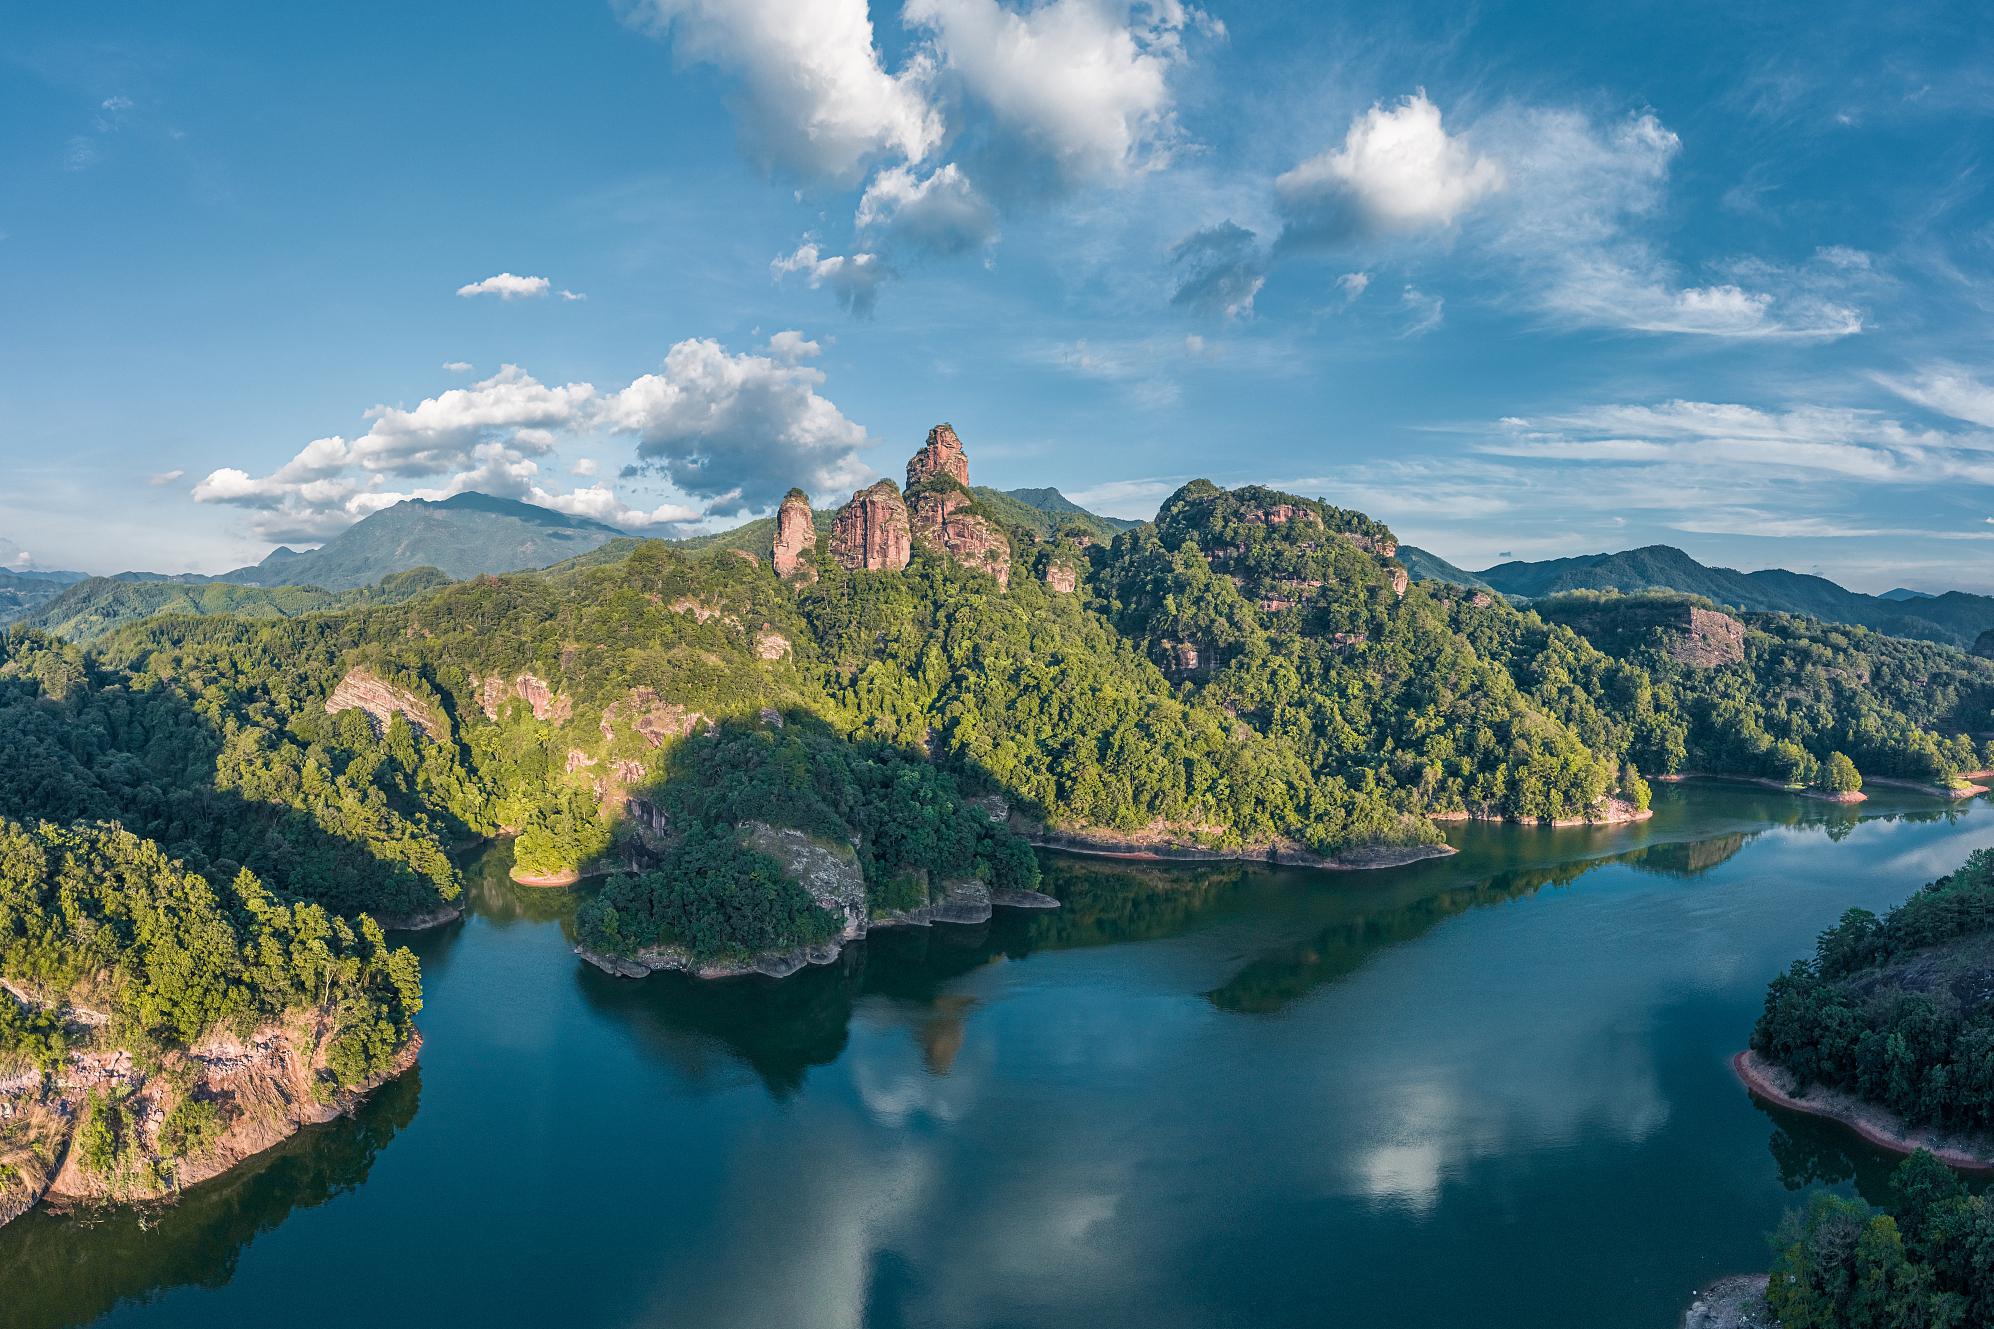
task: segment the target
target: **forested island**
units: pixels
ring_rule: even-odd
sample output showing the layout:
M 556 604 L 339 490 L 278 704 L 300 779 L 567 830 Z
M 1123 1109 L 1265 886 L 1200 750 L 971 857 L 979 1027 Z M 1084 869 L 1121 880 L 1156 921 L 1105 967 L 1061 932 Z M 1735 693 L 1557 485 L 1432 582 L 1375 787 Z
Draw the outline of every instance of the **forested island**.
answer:
M 1822 1193 L 1789 1217 L 1774 1238 L 1775 1262 L 1768 1280 L 1730 1280 L 1693 1313 L 1743 1313 L 1759 1306 L 1783 1329 L 1892 1329 L 1896 1326 L 1947 1327 L 1994 1323 L 1994 1206 L 1954 1174 L 1994 1172 L 1994 849 L 1983 849 L 1882 917 L 1854 908 L 1819 937 L 1816 952 L 1774 980 L 1737 1072 L 1754 1093 L 1779 1106 L 1840 1122 L 1872 1143 L 1910 1156 L 1892 1175 L 1890 1212 L 1878 1212 L 1858 1200 Z
M 1684 596 L 1571 594 L 1528 609 L 1474 588 L 1409 582 L 1390 529 L 1363 514 L 1271 489 L 1188 483 L 1148 522 L 1127 529 L 971 489 L 961 441 L 940 425 L 909 464 L 906 486 L 870 485 L 825 520 L 798 491 L 750 542 L 609 541 L 547 570 L 447 583 L 426 575 L 321 605 L 286 593 L 135 619 L 75 607 L 87 648 L 34 628 L 0 636 L 0 1095 L 0 1201 L 13 1213 L 42 1194 L 149 1196 L 188 1183 L 375 1085 L 415 1055 L 418 967 L 381 929 L 448 922 L 463 888 L 452 850 L 509 835 L 522 881 L 600 881 L 576 921 L 581 951 L 611 973 L 787 974 L 877 927 L 969 919 L 1003 906 L 1043 907 L 1033 841 L 1116 855 L 1227 857 L 1367 868 L 1448 852 L 1439 824 L 1457 818 L 1606 823 L 1645 815 L 1651 777 L 1706 771 L 1843 794 L 1869 778 L 1940 787 L 1994 764 L 1994 663 L 1952 648 L 1775 614 L 1733 615 Z

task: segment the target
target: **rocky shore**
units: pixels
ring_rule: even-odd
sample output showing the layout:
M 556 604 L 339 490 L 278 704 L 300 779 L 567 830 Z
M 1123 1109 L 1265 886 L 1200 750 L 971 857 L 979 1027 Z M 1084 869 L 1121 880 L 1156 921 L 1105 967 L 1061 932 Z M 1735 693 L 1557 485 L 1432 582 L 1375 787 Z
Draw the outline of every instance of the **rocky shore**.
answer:
M 1682 1329 L 1774 1329 L 1774 1323 L 1764 1300 L 1770 1276 L 1762 1273 L 1727 1277 L 1696 1294 L 1682 1321 Z
M 1699 781 L 1747 784 L 1818 801 L 1851 804 L 1866 801 L 1867 795 L 1859 791 L 1837 792 L 1787 784 L 1769 778 L 1701 772 L 1684 772 L 1650 777 L 1655 781 L 1670 783 Z M 1881 779 L 1870 783 L 1891 783 Z M 1924 789 L 1931 788 L 1926 786 L 1911 786 Z
M 1288 840 L 1229 847 L 1210 846 L 1159 831 L 1113 832 L 1074 828 L 1058 829 L 1014 820 L 1013 827 L 1033 846 L 1070 854 L 1135 861 L 1176 862 L 1256 862 L 1328 870 L 1369 870 L 1396 867 L 1454 854 L 1457 850 L 1446 844 L 1356 846 L 1326 857 Z
M 371 1091 L 416 1064 L 421 1037 L 413 1038 L 387 1072 L 360 1088 L 319 1096 L 322 1046 L 315 1028 L 299 1024 L 262 1026 L 244 1040 L 218 1033 L 185 1051 L 168 1053 L 154 1065 L 142 1065 L 123 1049 L 72 1051 L 51 1075 L 30 1067 L 0 1078 L 0 1225 L 41 1203 L 58 1208 L 110 1202 L 133 1203 L 161 1200 L 222 1174 L 311 1125 L 325 1123 L 353 1110 Z M 214 1106 L 220 1130 L 212 1142 L 181 1158 L 161 1148 L 161 1130 L 176 1107 L 189 1099 Z M 76 1145 L 93 1101 L 116 1101 L 121 1120 L 118 1159 L 108 1173 L 91 1169 Z
M 1889 1111 L 1846 1092 L 1823 1086 L 1812 1086 L 1802 1093 L 1787 1070 L 1749 1050 L 1735 1056 L 1731 1065 L 1738 1077 L 1753 1094 L 1782 1108 L 1843 1123 L 1871 1144 L 1900 1155 L 1923 1149 L 1959 1171 L 1994 1172 L 1994 1139 L 1984 1135 L 1949 1132 L 1911 1125 Z

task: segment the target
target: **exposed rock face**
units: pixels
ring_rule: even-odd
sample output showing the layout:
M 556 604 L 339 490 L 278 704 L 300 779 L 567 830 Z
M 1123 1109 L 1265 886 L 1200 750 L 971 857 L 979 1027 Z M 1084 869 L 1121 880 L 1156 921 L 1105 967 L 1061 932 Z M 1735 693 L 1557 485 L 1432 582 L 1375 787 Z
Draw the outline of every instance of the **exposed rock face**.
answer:
M 1402 599 L 1406 593 L 1410 582 L 1408 570 L 1401 566 L 1393 566 L 1389 570 L 1392 586 L 1396 596 Z
M 814 580 L 815 573 L 802 560 L 814 548 L 816 537 L 814 519 L 808 497 L 802 491 L 793 489 L 784 499 L 777 511 L 776 528 L 771 554 L 773 566 L 778 576 L 788 579 L 802 572 Z
M 1077 588 L 1078 576 L 1077 571 L 1069 565 L 1055 562 L 1047 565 L 1044 574 L 1044 581 L 1048 588 L 1057 593 L 1066 594 L 1074 593 Z
M 0 1173 L 0 1226 L 44 1199 L 57 1205 L 156 1199 L 220 1174 L 289 1137 L 306 1125 L 328 1121 L 353 1109 L 370 1090 L 413 1065 L 421 1041 L 414 1037 L 380 1079 L 322 1100 L 320 1093 L 329 1045 L 326 1025 L 301 1022 L 260 1027 L 241 1040 L 231 1033 L 214 1033 L 185 1051 L 168 1051 L 157 1063 L 137 1064 L 127 1051 L 70 1051 L 45 1083 L 39 1068 L 0 1078 L 0 1117 L 13 1131 L 8 1143 L 20 1145 L 8 1170 Z M 129 1152 L 158 1166 L 154 1169 L 129 1169 L 112 1179 L 88 1171 L 72 1141 L 94 1093 L 122 1100 Z M 225 1128 L 211 1147 L 191 1157 L 167 1158 L 159 1133 L 169 1111 L 186 1095 L 218 1105 Z
M 521 673 L 509 683 L 496 675 L 474 680 L 478 688 L 480 708 L 488 719 L 497 720 L 505 701 L 515 697 L 526 702 L 536 720 L 564 723 L 572 714 L 572 704 L 569 698 L 557 695 L 547 683 L 530 673 Z
M 950 424 L 942 423 L 929 430 L 924 447 L 909 460 L 906 475 L 907 487 L 911 489 L 930 477 L 946 476 L 965 488 L 968 484 L 968 463 L 959 439 Z
M 1692 668 L 1705 669 L 1741 662 L 1744 657 L 1744 625 L 1736 619 L 1721 613 L 1691 606 L 1684 621 L 1668 646 L 1668 654 L 1678 662 Z
M 1248 522 L 1268 526 L 1279 525 L 1298 520 L 1319 527 L 1322 523 L 1321 515 L 1311 508 L 1284 503 L 1273 505 L 1267 508 L 1250 510 L 1241 513 L 1241 519 Z
M 855 850 L 850 845 L 823 840 L 795 828 L 774 826 L 766 822 L 748 821 L 739 825 L 745 844 L 775 859 L 790 878 L 802 886 L 819 906 L 841 919 L 841 939 L 853 939 L 865 935 L 868 914 L 864 878 Z
M 421 701 L 405 690 L 395 687 L 368 670 L 354 668 L 343 678 L 325 702 L 325 710 L 330 715 L 357 708 L 369 715 L 378 732 L 385 732 L 394 715 L 401 714 L 414 726 L 430 737 L 438 737 L 442 727 L 429 713 Z
M 757 657 L 765 661 L 773 661 L 789 656 L 792 650 L 791 642 L 781 633 L 765 628 L 755 636 L 754 647 Z
M 711 721 L 701 713 L 662 699 L 651 688 L 638 688 L 605 709 L 599 726 L 606 741 L 615 742 L 617 726 L 627 724 L 653 748 L 660 747 L 667 738 L 684 738 L 702 726 L 710 726 Z
M 1360 549 L 1387 558 L 1395 556 L 1398 546 L 1396 539 L 1388 536 L 1375 536 L 1354 532 L 1337 532 L 1338 537 Z
M 1176 678 L 1212 673 L 1216 666 L 1214 652 L 1193 642 L 1181 642 L 1166 640 L 1159 642 L 1163 657 L 1161 662 L 1165 673 Z
M 1011 549 L 1007 538 L 989 521 L 966 511 L 972 501 L 965 490 L 952 485 L 939 485 L 918 490 L 914 495 L 911 512 L 912 531 L 926 541 L 940 547 L 966 565 L 994 576 L 1001 586 L 1008 587 Z
M 830 540 L 830 553 L 842 566 L 854 570 L 901 570 L 911 559 L 911 531 L 907 506 L 897 488 L 887 479 L 854 493 L 852 500 L 838 512 Z

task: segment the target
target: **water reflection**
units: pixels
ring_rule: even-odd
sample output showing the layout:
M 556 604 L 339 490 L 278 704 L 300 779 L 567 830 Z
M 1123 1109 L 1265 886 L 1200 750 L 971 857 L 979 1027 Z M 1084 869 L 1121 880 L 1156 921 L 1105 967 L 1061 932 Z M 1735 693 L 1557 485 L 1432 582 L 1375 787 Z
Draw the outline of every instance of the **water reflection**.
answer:
M 422 1089 L 419 1066 L 376 1092 L 354 1116 L 309 1129 L 240 1168 L 193 1189 L 170 1206 L 96 1208 L 60 1215 L 37 1209 L 0 1230 L 0 1325 L 73 1326 L 88 1324 L 123 1303 L 145 1303 L 167 1289 L 184 1286 L 219 1287 L 229 1282 L 246 1247 L 300 1210 L 313 1208 L 364 1184 L 380 1151 L 414 1118 Z

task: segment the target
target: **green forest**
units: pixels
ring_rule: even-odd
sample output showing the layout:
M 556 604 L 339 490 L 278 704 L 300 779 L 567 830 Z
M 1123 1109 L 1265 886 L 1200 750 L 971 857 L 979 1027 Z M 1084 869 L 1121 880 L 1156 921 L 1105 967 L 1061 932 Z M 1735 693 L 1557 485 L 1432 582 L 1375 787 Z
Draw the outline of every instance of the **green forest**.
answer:
M 1790 1070 L 1802 1083 L 1832 1085 L 1884 1106 L 1910 1121 L 1979 1130 L 1994 1128 L 1994 1004 L 1984 991 L 1990 941 L 1994 941 L 1994 849 L 1981 849 L 1956 871 L 1926 886 L 1883 917 L 1853 908 L 1819 938 L 1815 958 L 1798 962 L 1771 984 L 1751 1042 L 1755 1051 Z

